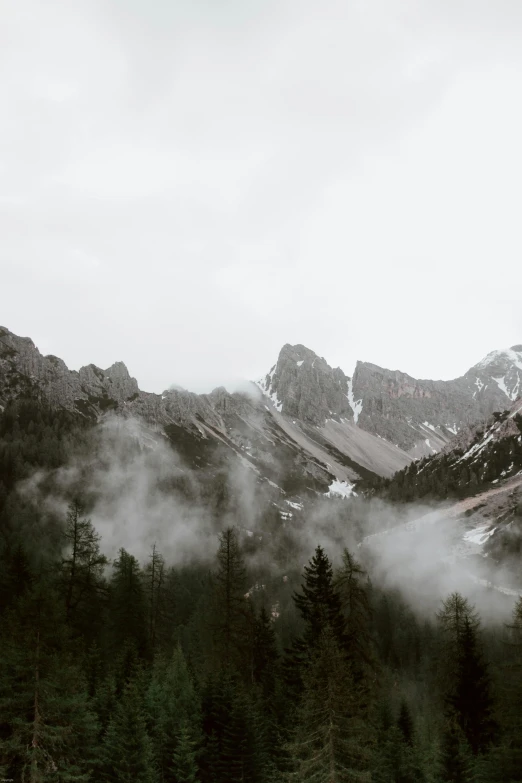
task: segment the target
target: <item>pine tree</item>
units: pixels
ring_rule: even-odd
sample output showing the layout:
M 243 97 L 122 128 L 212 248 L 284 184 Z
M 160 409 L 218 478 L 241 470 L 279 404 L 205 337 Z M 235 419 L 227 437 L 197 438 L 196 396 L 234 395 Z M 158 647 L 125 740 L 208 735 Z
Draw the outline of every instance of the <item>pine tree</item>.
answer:
M 259 615 L 254 621 L 253 660 L 253 681 L 260 686 L 263 696 L 267 700 L 273 697 L 276 688 L 276 684 L 279 655 L 276 644 L 275 631 L 264 606 L 262 606 Z
M 297 713 L 297 725 L 294 737 L 289 748 L 295 767 L 290 779 L 305 783 L 341 783 L 368 780 L 372 735 L 371 728 L 365 723 L 358 700 L 359 695 L 348 665 L 331 627 L 327 626 L 318 641 L 311 664 L 303 675 L 304 689 L 300 706 Z
M 309 564 L 305 566 L 300 593 L 294 593 L 293 601 L 300 614 L 305 626 L 303 636 L 292 640 L 292 647 L 285 651 L 284 674 L 290 698 L 297 703 L 303 687 L 303 674 L 315 652 L 324 632 L 331 631 L 337 643 L 344 649 L 346 642 L 340 596 L 335 590 L 332 565 L 322 547 L 318 546 Z
M 494 739 L 497 727 L 493 717 L 493 704 L 489 674 L 480 649 L 478 635 L 480 625 L 475 611 L 463 597 L 454 592 L 444 603 L 442 609 L 438 614 L 439 623 L 443 634 L 443 643 L 441 654 L 442 683 L 447 721 L 456 723 L 463 734 L 473 754 L 483 752 Z
M 53 592 L 50 583 L 40 579 L 3 618 L 0 634 L 0 763 L 6 776 L 33 783 L 47 780 L 49 776 L 62 783 L 83 783 L 89 780 L 94 766 L 94 748 L 97 732 L 96 718 L 90 708 L 85 682 L 74 660 L 74 650 L 65 624 L 58 597 Z
M 196 744 L 191 737 L 190 729 L 186 723 L 182 723 L 176 738 L 176 743 L 169 771 L 172 775 L 173 783 L 196 783 L 198 770 L 198 766 L 196 760 L 196 752 L 195 748 Z
M 304 569 L 304 582 L 301 587 L 301 593 L 294 593 L 294 602 L 306 625 L 304 637 L 304 642 L 309 650 L 314 650 L 327 627 L 331 629 L 337 641 L 343 648 L 345 643 L 344 632 L 344 623 L 341 608 L 341 599 L 335 589 L 331 562 L 322 548 L 318 546 L 309 564 Z
M 476 628 L 472 626 L 470 620 L 466 618 L 460 641 L 455 689 L 448 697 L 448 704 L 450 711 L 454 713 L 457 721 L 474 755 L 484 752 L 493 741 L 497 732 L 497 727 L 493 715 L 493 700 L 491 694 L 491 686 L 488 670 L 479 647 Z
M 170 780 L 168 772 L 172 767 L 172 753 L 176 749 L 179 735 L 188 732 L 188 738 L 195 748 L 201 743 L 200 728 L 201 717 L 199 699 L 182 651 L 179 646 L 170 658 L 157 656 L 152 669 L 152 674 L 145 698 L 145 706 L 149 731 L 153 744 L 155 757 L 161 780 Z
M 135 682 L 128 684 L 108 726 L 103 745 L 103 762 L 104 778 L 115 783 L 155 783 L 158 779 L 154 766 L 152 743 L 148 734 L 141 695 Z
M 246 570 L 235 530 L 228 527 L 219 537 L 218 570 L 214 577 L 213 590 L 213 610 L 214 618 L 212 622 L 216 662 L 218 668 L 225 666 L 232 665 L 243 671 L 247 655 L 245 645 L 248 623 L 248 616 L 246 598 Z
M 471 755 L 464 738 L 459 729 L 454 723 L 450 722 L 446 726 L 443 733 L 440 755 L 439 770 L 439 777 L 440 783 L 471 783 L 472 779 L 472 768 Z
M 262 780 L 262 762 L 265 760 L 260 758 L 258 740 L 255 730 L 256 723 L 253 709 L 248 697 L 240 683 L 236 682 L 232 692 L 230 711 L 223 726 L 222 745 L 219 767 L 222 780 L 228 783 L 241 783 L 245 782 L 256 783 Z
M 497 776 L 491 776 L 492 780 L 499 781 L 498 771 L 501 767 L 504 772 L 504 779 L 517 781 L 522 779 L 522 636 L 522 598 L 519 598 L 513 608 L 512 621 L 507 627 L 508 634 L 507 643 L 507 659 L 503 667 L 501 693 L 503 697 L 503 746 L 496 755 L 494 766 Z M 501 750 L 501 759 L 497 758 Z
M 403 699 L 397 721 L 394 723 L 390 707 L 385 704 L 381 717 L 381 725 L 374 754 L 374 765 L 372 771 L 372 780 L 376 783 L 423 783 L 425 779 L 419 752 L 413 741 L 413 722 L 406 704 Z
M 154 544 L 150 555 L 149 562 L 144 570 L 144 580 L 148 620 L 147 624 L 149 645 L 153 655 L 155 652 L 159 641 L 158 636 L 161 631 L 161 625 L 165 612 L 165 584 L 166 576 L 164 559 L 157 549 L 156 544 Z
M 114 571 L 110 585 L 112 630 L 114 646 L 118 649 L 127 641 L 132 641 L 141 655 L 145 654 L 147 647 L 146 603 L 140 566 L 136 558 L 128 553 L 122 548 L 119 552 L 119 557 L 113 564 Z
M 64 599 L 66 618 L 68 622 L 85 634 L 91 626 L 99 621 L 100 605 L 100 597 L 104 592 L 103 571 L 108 562 L 106 557 L 100 553 L 100 537 L 95 530 L 90 519 L 82 518 L 82 508 L 77 501 L 69 505 L 63 539 L 65 553 L 62 557 L 59 574 L 59 578 Z
M 231 713 L 236 684 L 230 670 L 223 669 L 215 673 L 211 673 L 206 682 L 202 695 L 202 712 L 203 744 L 200 767 L 201 771 L 201 777 L 204 783 L 221 783 L 222 779 L 221 774 L 225 730 Z
M 456 592 L 447 597 L 437 615 L 438 625 L 440 632 L 440 641 L 438 653 L 438 674 L 443 694 L 451 693 L 455 686 L 460 650 L 460 643 L 466 619 L 473 628 L 478 628 L 479 622 L 476 611 L 463 596 Z
M 343 553 L 342 565 L 335 577 L 334 585 L 339 596 L 345 623 L 344 632 L 344 646 L 354 671 L 354 676 L 359 680 L 375 674 L 376 662 L 372 636 L 371 622 L 372 618 L 368 586 L 367 574 L 349 551 L 345 549 Z

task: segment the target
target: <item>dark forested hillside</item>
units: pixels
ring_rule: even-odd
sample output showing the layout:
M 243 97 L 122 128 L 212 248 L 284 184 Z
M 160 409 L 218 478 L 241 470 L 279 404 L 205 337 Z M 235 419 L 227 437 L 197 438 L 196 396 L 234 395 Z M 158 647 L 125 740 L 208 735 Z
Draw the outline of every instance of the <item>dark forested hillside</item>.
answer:
M 423 498 L 465 497 L 515 474 L 522 470 L 522 414 L 505 411 L 497 413 L 486 423 L 475 428 L 471 437 L 462 445 L 458 443 L 438 454 L 412 463 L 389 479 L 376 479 L 370 482 L 372 489 L 390 500 L 405 502 Z
M 108 560 L 104 541 L 88 517 L 93 490 L 77 482 L 66 511 L 45 512 L 16 489 L 39 470 L 44 472 L 44 491 L 55 492 L 58 472 L 74 454 L 93 450 L 92 424 L 72 413 L 49 413 L 36 400 L 9 404 L 0 416 L 1 503 L 0 586 L 0 770 L 2 777 L 18 781 L 135 781 L 139 783 L 343 781 L 522 781 L 521 709 L 522 705 L 522 605 L 516 603 L 511 624 L 483 625 L 474 607 L 459 593 L 450 594 L 440 605 L 438 614 L 420 613 L 405 595 L 379 586 L 350 550 L 310 547 L 305 568 L 283 535 L 267 550 L 268 539 L 242 533 L 241 506 L 222 496 L 222 528 L 208 533 L 214 553 L 210 558 L 194 557 L 171 563 L 158 542 L 139 558 L 121 544 Z M 267 515 L 261 525 L 276 525 Z M 196 497 L 189 485 L 186 498 Z

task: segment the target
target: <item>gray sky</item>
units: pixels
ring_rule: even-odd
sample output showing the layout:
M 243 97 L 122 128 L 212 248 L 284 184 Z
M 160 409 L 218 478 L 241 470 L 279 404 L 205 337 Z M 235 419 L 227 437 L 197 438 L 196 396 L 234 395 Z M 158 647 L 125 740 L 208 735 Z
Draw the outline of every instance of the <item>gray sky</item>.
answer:
M 0 0 L 0 323 L 19 334 L 31 336 L 42 352 L 60 355 L 72 369 L 92 361 L 102 367 L 123 359 L 144 390 L 160 391 L 174 382 L 199 391 L 266 373 L 284 342 L 302 342 L 350 374 L 358 358 L 422 377 L 450 378 L 459 375 L 491 350 L 522 342 L 522 99 L 522 3 L 518 0 L 45 0 Z

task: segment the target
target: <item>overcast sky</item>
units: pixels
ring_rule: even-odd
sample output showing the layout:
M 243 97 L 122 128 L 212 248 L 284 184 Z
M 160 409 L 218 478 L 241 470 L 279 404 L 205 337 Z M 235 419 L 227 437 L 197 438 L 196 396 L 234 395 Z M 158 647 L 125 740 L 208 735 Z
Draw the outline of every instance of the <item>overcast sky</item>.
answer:
M 42 352 L 61 356 L 73 370 L 91 362 L 103 367 L 123 359 L 144 390 L 159 392 L 174 382 L 200 392 L 242 377 L 257 378 L 271 368 L 283 343 L 303 343 L 350 375 L 358 358 L 420 377 L 451 378 L 461 374 L 491 350 L 522 342 L 522 2 L 517 0 L 0 0 L 0 324 L 33 339 Z

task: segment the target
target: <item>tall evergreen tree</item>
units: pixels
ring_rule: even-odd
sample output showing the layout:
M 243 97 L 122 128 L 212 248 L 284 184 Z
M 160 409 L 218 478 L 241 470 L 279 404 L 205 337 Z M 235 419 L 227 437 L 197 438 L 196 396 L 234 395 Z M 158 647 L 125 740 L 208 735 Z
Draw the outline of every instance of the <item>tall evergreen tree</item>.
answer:
M 103 745 L 103 776 L 105 780 L 117 783 L 155 783 L 158 779 L 154 764 L 152 743 L 147 731 L 146 722 L 140 690 L 135 683 L 130 683 L 126 687 L 123 695 L 115 710 L 112 718 L 108 726 Z
M 256 730 L 256 718 L 252 703 L 242 685 L 238 681 L 232 691 L 230 711 L 223 726 L 222 745 L 222 750 L 219 763 L 219 770 L 223 783 L 241 783 L 245 782 L 256 783 L 263 781 L 263 770 L 265 759 L 262 758 L 260 751 L 262 743 L 260 743 L 261 738 Z
M 83 518 L 81 506 L 77 501 L 73 501 L 68 508 L 65 528 L 63 533 L 64 553 L 61 560 L 60 571 L 60 581 L 63 593 L 67 621 L 85 631 L 86 621 L 85 614 L 96 612 L 99 607 L 100 593 L 103 589 L 103 571 L 108 562 L 106 557 L 100 552 L 100 537 L 95 530 L 90 519 Z
M 76 651 L 68 635 L 58 598 L 48 581 L 39 580 L 4 617 L 0 631 L 0 764 L 6 777 L 36 783 L 52 778 L 63 783 L 83 783 L 91 779 L 91 773 L 94 767 L 94 748 L 97 732 L 96 718 L 90 708 L 86 684 L 74 659 Z
M 300 706 L 297 713 L 297 724 L 294 738 L 289 748 L 295 769 L 290 779 L 304 783 L 341 783 L 367 780 L 371 759 L 372 730 L 363 719 L 359 702 L 359 694 L 349 667 L 332 628 L 327 625 L 318 641 L 311 663 L 303 675 L 304 690 Z
M 341 599 L 335 588 L 333 576 L 333 570 L 330 560 L 322 548 L 318 546 L 309 564 L 304 567 L 304 581 L 301 587 L 301 593 L 294 593 L 294 602 L 305 624 L 304 642 L 309 650 L 314 650 L 326 629 L 330 628 L 337 642 L 343 647 L 345 643 L 344 630 L 344 623 L 341 607 Z
M 440 754 L 439 771 L 439 777 L 440 783 L 472 783 L 473 768 L 470 751 L 467 745 L 464 737 L 458 726 L 453 721 L 448 721 L 443 732 Z
M 493 741 L 497 733 L 497 726 L 493 714 L 493 701 L 491 693 L 491 683 L 487 667 L 480 649 L 476 629 L 472 625 L 470 620 L 466 618 L 460 639 L 455 686 L 453 691 L 447 697 L 449 710 L 454 714 L 461 729 L 473 754 L 484 752 Z
M 201 716 L 199 698 L 182 651 L 179 645 L 170 658 L 157 656 L 152 669 L 152 673 L 145 697 L 145 706 L 149 731 L 153 744 L 158 773 L 161 781 L 171 781 L 171 774 L 173 754 L 177 747 L 179 736 L 187 734 L 192 748 L 197 748 L 201 741 L 200 730 Z M 186 756 L 188 744 L 181 754 Z
M 137 559 L 122 548 L 119 552 L 119 556 L 112 566 L 114 570 L 110 586 L 112 632 L 114 645 L 118 649 L 127 641 L 132 641 L 141 655 L 146 653 L 147 645 L 146 603 L 141 570 Z
M 455 721 L 474 755 L 484 751 L 493 740 L 496 733 L 496 725 L 493 715 L 493 702 L 491 694 L 491 684 L 487 666 L 484 660 L 479 641 L 478 634 L 480 626 L 478 617 L 475 611 L 461 595 L 454 593 L 444 603 L 442 609 L 437 615 L 443 635 L 443 645 L 441 650 L 440 669 L 442 673 L 441 681 L 443 690 L 447 720 L 451 723 Z
M 354 668 L 355 677 L 363 676 L 363 670 L 375 671 L 376 663 L 372 634 L 372 612 L 369 594 L 369 586 L 367 573 L 348 550 L 344 548 L 341 567 L 335 575 L 334 586 L 340 598 L 341 607 L 345 622 L 344 637 L 345 648 Z
M 182 723 L 176 738 L 176 742 L 169 771 L 172 776 L 173 783 L 196 783 L 198 771 L 196 744 L 192 738 L 192 735 L 189 727 L 186 723 Z
M 244 669 L 244 665 L 247 660 L 248 650 L 244 649 L 247 636 L 248 616 L 246 597 L 246 569 L 239 545 L 236 531 L 232 528 L 228 528 L 219 536 L 218 569 L 214 577 L 213 601 L 212 606 L 213 617 L 212 622 L 216 663 L 218 668 L 234 664 L 239 670 Z
M 144 570 L 144 581 L 147 606 L 147 619 L 148 639 L 150 648 L 153 654 L 156 652 L 161 634 L 161 628 L 162 622 L 165 618 L 166 576 L 165 561 L 154 543 L 149 559 L 148 563 Z
M 260 686 L 263 695 L 267 700 L 275 694 L 279 657 L 274 629 L 264 604 L 254 622 L 253 657 L 253 681 Z

